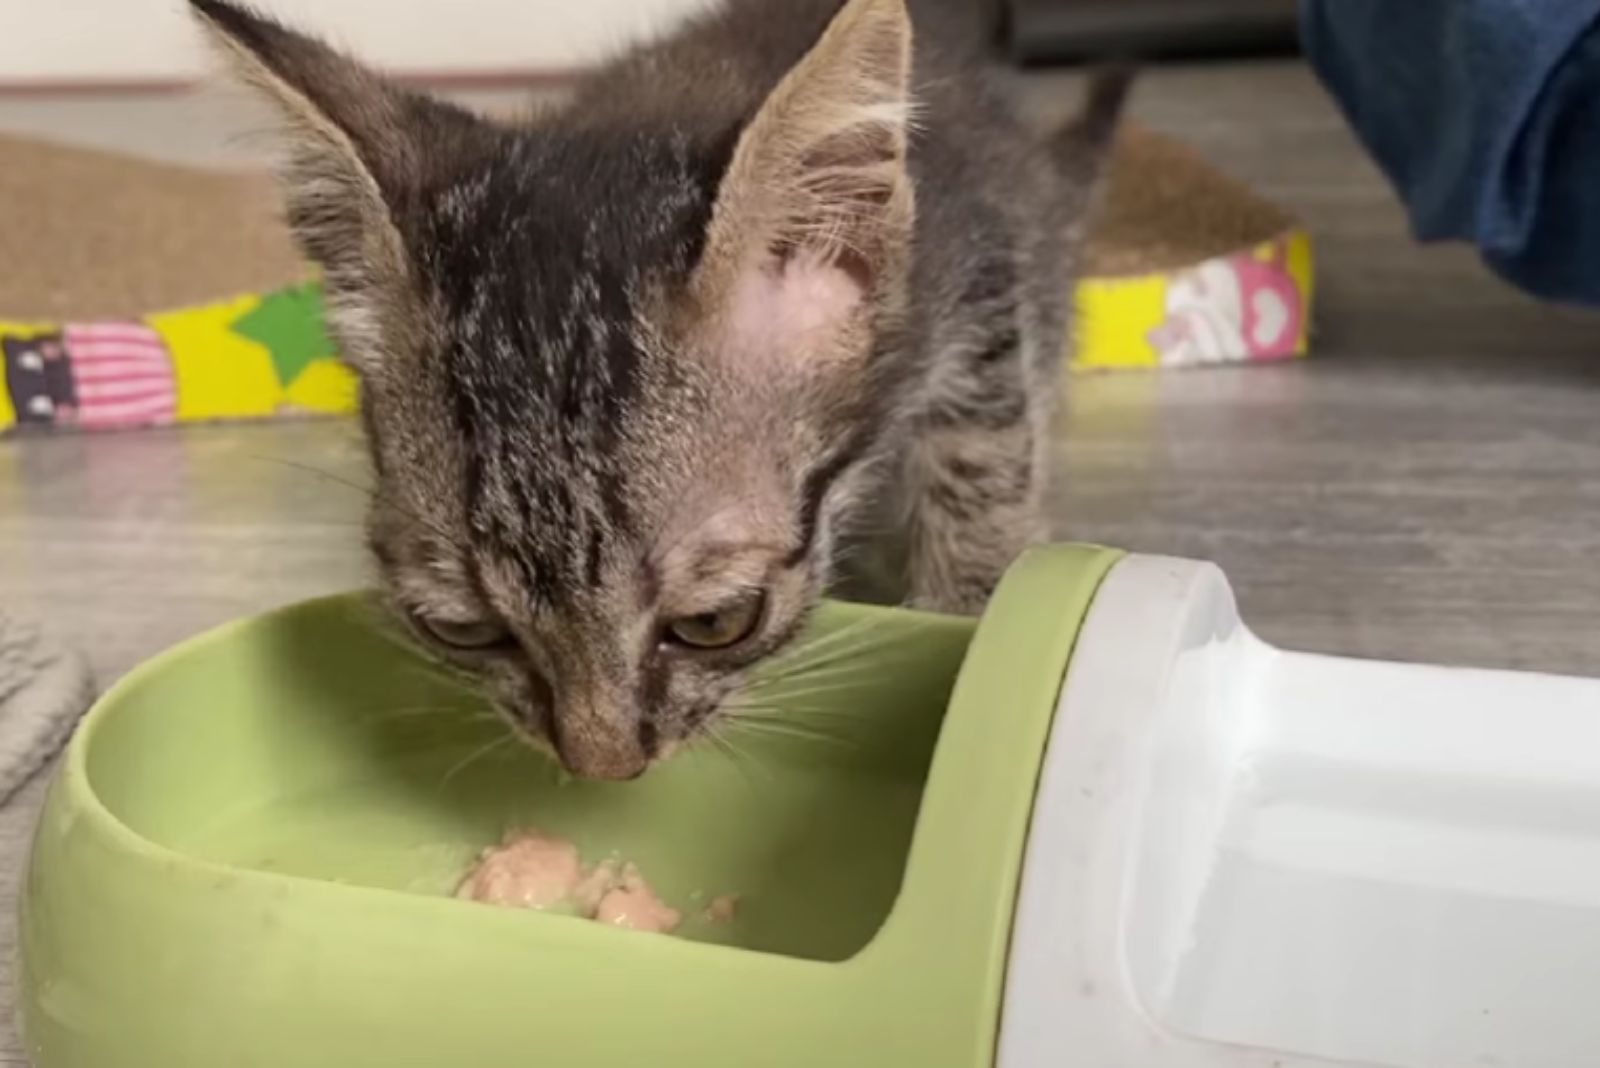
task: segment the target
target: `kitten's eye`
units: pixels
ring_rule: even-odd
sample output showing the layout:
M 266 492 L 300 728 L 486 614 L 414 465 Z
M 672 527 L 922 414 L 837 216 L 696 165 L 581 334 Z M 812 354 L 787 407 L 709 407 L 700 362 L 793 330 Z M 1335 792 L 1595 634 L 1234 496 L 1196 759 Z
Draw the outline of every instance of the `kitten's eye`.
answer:
M 745 640 L 755 632 L 762 620 L 766 603 L 765 591 L 752 591 L 739 599 L 715 611 L 677 619 L 666 626 L 666 636 L 676 644 L 693 649 L 711 650 L 728 648 Z
M 511 639 L 509 632 L 502 624 L 491 621 L 457 621 L 425 616 L 420 616 L 419 621 L 425 629 L 443 644 L 462 649 L 481 649 L 501 644 Z

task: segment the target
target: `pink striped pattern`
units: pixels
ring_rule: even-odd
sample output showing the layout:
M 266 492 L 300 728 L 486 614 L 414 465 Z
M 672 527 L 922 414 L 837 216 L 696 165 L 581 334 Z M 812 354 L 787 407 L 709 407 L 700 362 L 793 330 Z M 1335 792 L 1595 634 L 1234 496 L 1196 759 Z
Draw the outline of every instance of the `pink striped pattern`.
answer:
M 157 333 L 137 323 L 104 323 L 66 327 L 65 337 L 78 403 L 75 423 L 87 429 L 107 429 L 170 424 L 176 415 L 176 393 L 170 357 Z

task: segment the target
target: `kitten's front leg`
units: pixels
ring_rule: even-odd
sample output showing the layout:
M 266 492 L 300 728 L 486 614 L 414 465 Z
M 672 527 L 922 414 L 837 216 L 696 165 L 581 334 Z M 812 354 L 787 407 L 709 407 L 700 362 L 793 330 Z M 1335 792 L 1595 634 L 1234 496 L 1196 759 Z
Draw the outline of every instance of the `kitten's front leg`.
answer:
M 1042 537 L 1041 503 L 1044 480 L 1042 437 L 1026 414 L 1005 426 L 984 425 L 981 419 L 967 425 L 927 425 L 910 451 L 909 603 L 918 608 L 972 615 L 980 613 L 1003 572 L 1022 550 Z

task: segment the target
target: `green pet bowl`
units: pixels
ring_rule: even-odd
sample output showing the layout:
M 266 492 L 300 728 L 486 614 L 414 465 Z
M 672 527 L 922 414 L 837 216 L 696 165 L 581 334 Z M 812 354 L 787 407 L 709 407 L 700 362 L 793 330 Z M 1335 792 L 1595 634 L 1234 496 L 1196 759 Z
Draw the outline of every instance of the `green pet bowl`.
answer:
M 793 714 L 677 757 L 630 784 L 570 782 L 539 755 L 513 744 L 485 707 L 392 637 L 367 597 L 337 596 L 228 626 L 176 648 L 132 673 L 100 701 L 71 744 L 38 829 L 22 910 L 21 1020 L 35 1068 L 450 1068 L 457 1065 L 975 1066 L 993 1063 L 1012 915 L 1040 761 L 1076 633 L 1114 551 L 1058 547 L 1028 555 L 1011 570 L 981 622 L 848 605 L 827 605 L 815 625 L 851 665 L 792 692 Z M 637 862 L 664 898 L 684 908 L 727 892 L 741 899 L 732 921 L 690 921 L 676 937 L 636 933 L 569 917 L 460 902 L 450 893 L 477 851 L 524 826 L 572 838 L 591 861 L 617 853 Z

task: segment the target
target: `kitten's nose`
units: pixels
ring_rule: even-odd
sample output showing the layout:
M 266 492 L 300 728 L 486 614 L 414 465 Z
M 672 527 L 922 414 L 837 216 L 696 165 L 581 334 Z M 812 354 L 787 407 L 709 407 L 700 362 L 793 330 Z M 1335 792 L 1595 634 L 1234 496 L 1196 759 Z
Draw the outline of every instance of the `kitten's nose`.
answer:
M 558 741 L 555 747 L 563 767 L 574 776 L 593 780 L 616 781 L 630 781 L 640 778 L 648 768 L 649 762 L 642 752 L 632 754 L 611 752 L 587 752 Z
M 555 719 L 552 742 L 558 757 L 566 770 L 577 777 L 600 780 L 625 781 L 639 778 L 649 768 L 650 758 L 636 732 L 591 717 L 559 716 Z

